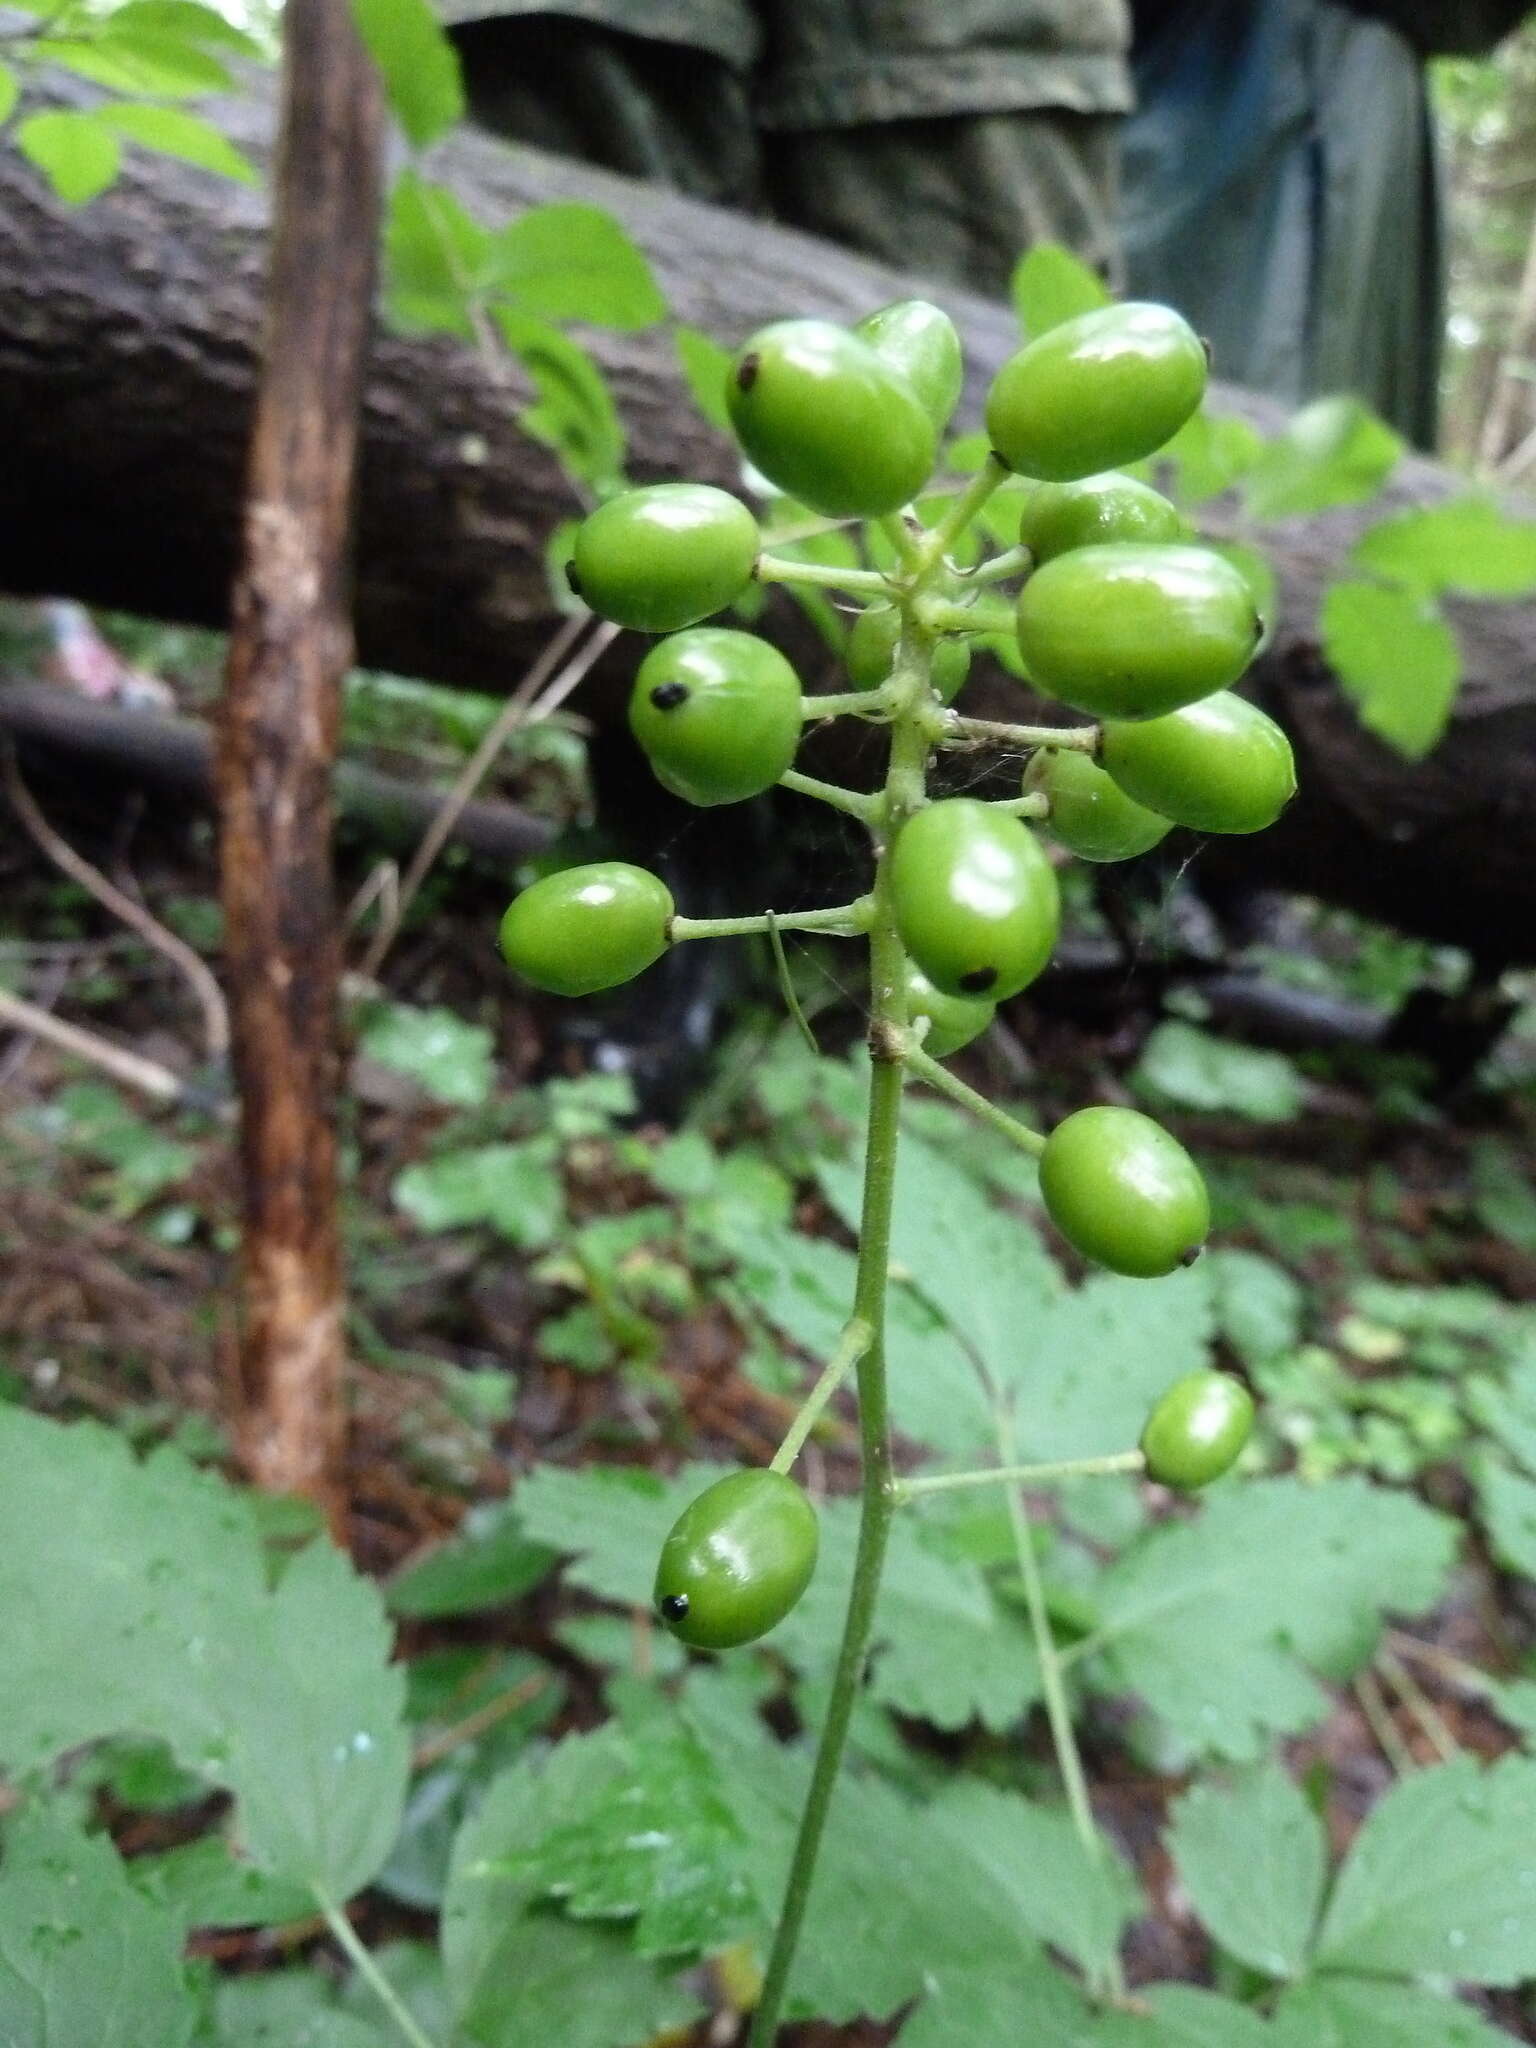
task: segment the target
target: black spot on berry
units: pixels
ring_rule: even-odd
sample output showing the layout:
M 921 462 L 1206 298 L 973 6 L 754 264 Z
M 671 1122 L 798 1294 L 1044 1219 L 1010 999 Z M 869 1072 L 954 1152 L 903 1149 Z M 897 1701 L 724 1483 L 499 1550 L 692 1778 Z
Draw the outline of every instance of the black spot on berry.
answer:
M 678 1622 L 685 1618 L 689 1611 L 689 1602 L 687 1594 L 674 1594 L 663 1597 L 659 1603 L 662 1616 L 669 1622 Z
M 1193 1267 L 1201 1258 L 1203 1251 L 1203 1246 L 1195 1245 L 1186 1250 L 1180 1257 L 1179 1264 L 1185 1268 Z
M 574 559 L 566 561 L 564 571 L 565 579 L 571 592 L 578 597 L 582 595 L 582 589 Z
M 658 710 L 666 711 L 677 707 L 686 701 L 690 693 L 686 685 L 676 680 L 656 685 L 650 692 L 650 701 Z
M 983 994 L 993 986 L 997 979 L 997 969 L 992 967 L 982 967 L 962 975 L 959 979 L 959 986 L 965 993 L 975 995 Z
M 760 357 L 754 352 L 743 359 L 736 372 L 736 381 L 739 389 L 744 393 L 750 391 L 756 381 L 760 367 Z

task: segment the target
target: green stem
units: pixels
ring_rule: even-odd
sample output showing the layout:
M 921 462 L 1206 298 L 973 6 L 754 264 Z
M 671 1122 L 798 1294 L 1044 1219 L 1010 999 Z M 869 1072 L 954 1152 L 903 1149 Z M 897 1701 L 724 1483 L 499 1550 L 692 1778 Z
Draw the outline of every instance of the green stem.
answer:
M 1122 1473 L 1135 1473 L 1144 1470 L 1145 1456 L 1138 1448 L 1113 1454 L 1052 1462 L 987 1468 L 901 1480 L 895 1489 L 899 1505 L 917 1498 L 946 1491 L 998 1483 L 1032 1484 Z
M 987 741 L 1018 750 L 1045 748 L 1081 751 L 1093 755 L 1098 751 L 1101 729 L 1095 725 L 1070 728 L 1034 726 L 968 717 L 951 712 L 944 719 L 942 744 L 951 745 Z
M 414 2048 L 437 2048 L 437 2044 L 421 2028 L 351 1925 L 342 1909 L 316 1884 L 311 1889 L 321 1912 L 335 1940 L 390 2014 L 404 2039 Z
M 1011 800 L 996 799 L 987 801 L 987 808 L 1002 814 L 1028 819 L 1044 820 L 1050 816 L 1050 800 L 1042 791 L 1032 791 Z
M 782 1907 L 750 2036 L 750 2048 L 772 2048 L 806 1911 L 820 1846 L 864 1669 L 894 1508 L 885 1365 L 885 1315 L 907 1023 L 904 955 L 895 922 L 886 854 L 877 857 L 871 943 L 871 1077 L 854 1315 L 872 1334 L 857 1366 L 862 1461 L 860 1526 L 850 1596 L 831 1694 L 788 1873 Z M 886 784 L 883 838 L 888 845 L 897 824 L 922 802 L 927 744 L 916 710 L 929 688 L 927 654 L 911 634 L 902 634 L 892 688 L 898 707 Z
M 921 614 L 923 624 L 931 629 L 966 634 L 1011 634 L 1016 626 L 1013 605 L 1004 600 L 983 598 L 966 601 L 930 599 L 923 604 Z
M 873 825 L 879 814 L 881 801 L 878 797 L 844 788 L 791 769 L 779 777 L 779 786 L 822 802 L 858 819 L 867 825 Z
M 1034 556 L 1029 548 L 1019 545 L 993 556 L 968 573 L 968 582 L 984 585 L 1027 574 L 1034 565 Z
M 780 930 L 820 932 L 843 936 L 859 936 L 869 931 L 874 899 L 866 897 L 849 904 L 824 910 L 793 913 L 772 913 L 771 917 Z M 733 918 L 691 919 L 674 915 L 669 926 L 669 938 L 675 943 L 703 939 L 763 935 L 770 931 L 770 912 Z
M 892 593 L 890 583 L 882 572 L 796 560 L 765 553 L 758 557 L 755 572 L 758 582 L 797 583 L 837 589 L 889 599 Z
M 907 1052 L 907 1065 L 912 1077 L 948 1096 L 1021 1149 L 1037 1157 L 1044 1151 L 1046 1139 L 1020 1123 L 1006 1111 L 956 1077 L 918 1046 L 912 1045 Z
M 982 468 L 957 497 L 923 544 L 921 558 L 922 567 L 930 570 L 939 563 L 955 540 L 968 526 L 985 503 L 1008 478 L 1011 472 L 996 454 L 991 453 Z
M 846 714 L 865 716 L 887 716 L 890 709 L 889 701 L 884 685 L 873 689 L 805 696 L 802 700 L 802 718 L 806 723 Z
M 918 540 L 900 512 L 881 516 L 876 522 L 895 550 L 904 571 L 913 572 L 920 566 L 920 548 Z
M 1049 1617 L 1041 1575 L 1034 1548 L 1023 1494 L 1018 1487 L 1009 1487 L 1007 1495 L 1011 1525 L 1052 1740 L 1074 1827 L 1090 1864 L 1103 1860 L 1104 1847 L 1092 1810 L 1067 1697 L 1062 1664 Z M 1011 1413 L 999 1402 L 993 1412 L 999 1455 L 1005 1465 L 1017 1464 L 1017 1445 Z M 1109 1965 L 1107 1989 L 1113 1998 L 1124 1990 L 1118 1957 Z
M 828 1403 L 849 1372 L 870 1347 L 873 1333 L 867 1322 L 856 1317 L 847 1324 L 835 1349 L 795 1418 L 768 1469 L 778 1473 L 788 1473 Z

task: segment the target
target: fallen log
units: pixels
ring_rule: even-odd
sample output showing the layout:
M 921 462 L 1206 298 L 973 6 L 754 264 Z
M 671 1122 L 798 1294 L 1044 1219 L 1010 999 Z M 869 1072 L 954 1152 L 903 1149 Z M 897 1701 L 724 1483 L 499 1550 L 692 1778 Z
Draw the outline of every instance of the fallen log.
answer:
M 265 198 L 162 159 L 134 156 L 114 191 L 79 211 L 57 205 L 14 151 L 0 156 L 0 557 L 10 590 L 67 594 L 175 619 L 223 624 L 235 558 L 241 465 L 251 407 L 266 233 Z M 1409 459 L 1374 504 L 1271 529 L 1282 595 L 1280 628 L 1250 687 L 1297 739 L 1304 792 L 1279 827 L 1252 840 L 1207 847 L 1207 871 L 1313 893 L 1494 961 L 1536 959 L 1536 610 L 1487 604 L 1459 612 L 1468 675 L 1449 736 L 1426 763 L 1408 764 L 1363 731 L 1319 656 L 1313 636 L 1320 592 L 1364 525 L 1383 513 L 1441 500 L 1462 485 L 1434 464 Z M 487 690 L 515 677 L 555 621 L 541 553 L 548 532 L 576 506 L 554 457 L 519 433 L 504 383 L 466 346 L 379 336 L 366 394 L 355 614 L 361 660 Z M 732 342 L 764 319 L 799 310 L 848 319 L 920 283 L 797 234 L 465 132 L 440 147 L 431 168 L 492 224 L 544 200 L 580 198 L 610 209 L 646 250 L 677 319 Z M 731 452 L 688 405 L 669 330 L 586 336 L 612 382 L 630 437 L 636 479 L 683 474 L 733 481 Z M 947 288 L 934 291 L 962 325 L 970 361 L 967 416 L 1017 336 L 1007 309 Z M 259 80 L 218 118 L 259 161 L 270 155 L 271 95 Z M 1281 416 L 1274 406 L 1228 389 L 1220 401 L 1272 431 Z

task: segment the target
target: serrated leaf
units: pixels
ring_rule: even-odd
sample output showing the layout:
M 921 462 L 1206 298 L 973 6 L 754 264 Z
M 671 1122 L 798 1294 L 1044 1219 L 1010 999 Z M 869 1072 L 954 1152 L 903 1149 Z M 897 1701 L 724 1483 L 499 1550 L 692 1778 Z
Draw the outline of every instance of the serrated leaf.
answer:
M 1098 2037 L 1088 2030 L 1091 2010 L 1076 1987 L 1043 1956 L 1020 1957 L 1001 1952 L 984 1965 L 970 1970 L 949 1970 L 931 1987 L 913 2016 L 904 2024 L 898 2037 L 902 2048 L 982 2048 L 982 2044 L 1071 2043 L 1074 2048 L 1090 2048 Z
M 564 1189 L 551 1160 L 549 1148 L 542 1140 L 460 1148 L 405 1170 L 394 1183 L 393 1199 L 423 1231 L 435 1232 L 474 1226 L 489 1226 L 521 1249 L 539 1249 L 550 1242 L 564 1215 Z
M 358 1040 L 359 1050 L 368 1057 L 414 1080 L 436 1100 L 471 1109 L 482 1106 L 489 1098 L 494 1078 L 494 1039 L 489 1027 L 467 1023 L 450 1009 L 389 1002 L 368 1006 Z
M 72 206 L 89 202 L 113 184 L 120 168 L 120 149 L 114 136 L 90 115 L 67 112 L 41 112 L 27 116 L 16 128 L 14 140 L 21 153 L 44 174 L 58 197 Z
M 1304 1084 L 1294 1064 L 1282 1054 L 1218 1038 L 1181 1019 L 1168 1019 L 1152 1030 L 1130 1079 L 1134 1088 L 1147 1099 L 1194 1110 L 1223 1111 L 1260 1121 L 1287 1121 L 1297 1114 L 1304 1095 Z
M 1410 1976 L 1434 1976 L 1495 1986 L 1512 1985 L 1536 1973 L 1536 1760 L 1512 1754 L 1485 1771 L 1471 1756 L 1416 1773 L 1395 1785 L 1367 1817 L 1337 1879 L 1317 1948 L 1317 1964 L 1333 1969 Z
M 1289 1478 L 1250 1482 L 1211 1497 L 1197 1521 L 1156 1526 L 1110 1567 L 1098 1583 L 1099 1625 L 1113 1679 L 1141 1696 L 1186 1742 L 1240 1762 L 1256 1759 L 1271 1734 L 1295 1733 L 1321 1719 L 1328 1701 L 1311 1673 L 1342 1682 L 1374 1654 L 1384 1613 L 1417 1614 L 1440 1597 L 1456 1545 L 1457 1525 L 1413 1499 L 1351 1478 L 1316 1489 Z
M 103 105 L 94 110 L 94 118 L 117 133 L 146 148 L 239 182 L 256 185 L 260 177 L 253 162 L 210 122 L 183 110 L 127 102 Z
M 1169 1847 L 1196 1912 L 1212 1935 L 1232 1956 L 1273 1978 L 1303 1976 L 1322 1902 L 1327 1870 L 1326 1843 L 1320 1823 L 1303 1795 L 1277 1764 L 1270 1763 L 1225 1788 L 1199 1784 L 1175 1806 Z
M 925 1831 L 960 1844 L 991 1878 L 1007 1905 L 1036 1937 L 1072 1959 L 1091 1976 L 1111 1966 L 1129 1921 L 1143 1908 L 1136 1880 L 1106 1843 L 1100 1856 L 1089 1858 L 1065 1809 L 1037 1804 L 976 1780 L 964 1780 L 947 1788 L 925 1811 Z
M 1409 759 L 1423 758 L 1444 734 L 1462 675 L 1462 658 L 1455 635 L 1431 602 L 1412 593 L 1360 582 L 1340 581 L 1329 585 L 1322 602 L 1318 624 L 1327 660 L 1358 709 L 1362 723 Z
M 9 1823 L 0 1875 L 0 2039 L 7 2048 L 62 2048 L 62 2044 L 90 2044 L 90 2048 L 179 2048 L 190 2039 L 198 2014 L 181 1958 L 185 1927 L 177 1914 L 148 1900 L 133 1885 L 122 1862 L 106 1836 L 89 1837 L 45 1805 L 30 1806 Z
M 1351 558 L 1355 566 L 1427 595 L 1449 593 L 1475 597 L 1516 598 L 1536 591 L 1536 522 L 1510 517 L 1491 498 L 1467 497 L 1440 505 L 1403 512 L 1372 527 L 1355 545 Z
M 475 335 L 473 310 L 483 298 L 489 264 L 490 233 L 471 218 L 451 191 L 421 178 L 413 168 L 398 176 L 389 192 L 383 238 L 385 309 L 392 324 L 404 333 L 445 332 L 470 341 Z
M 1361 503 L 1377 494 L 1402 455 L 1403 441 L 1357 398 L 1334 396 L 1316 399 L 1298 411 L 1250 469 L 1244 491 L 1249 516 L 1263 520 L 1314 513 L 1333 507 Z
M 517 1856 L 564 1820 L 569 1793 L 580 1780 L 581 1750 L 567 1742 L 541 1765 L 523 1761 L 499 1777 L 455 1841 L 440 1935 L 450 1994 L 462 2033 L 479 2048 L 527 2048 L 528 2042 L 558 2042 L 561 2048 L 638 2048 L 667 2028 L 686 2024 L 698 2013 L 698 2001 L 651 1963 L 634 1955 L 625 1930 L 537 1908 L 535 1887 L 515 1873 Z
M 1464 2004 L 1411 1986 L 1338 1977 L 1319 1977 L 1284 1994 L 1275 2018 L 1297 2029 L 1305 2048 L 1508 2048 L 1509 2034 L 1491 2027 Z
M 584 349 L 541 320 L 499 304 L 491 311 L 502 336 L 529 376 L 537 401 L 519 416 L 523 429 L 555 452 L 571 478 L 585 483 L 602 497 L 621 485 L 627 442 L 606 379 L 596 362 Z
M 361 35 L 382 76 L 389 105 L 410 143 L 419 148 L 429 145 L 464 115 L 465 99 L 458 54 L 426 0 L 353 0 L 353 12 Z
M 274 1876 L 319 1885 L 340 1900 L 365 1884 L 385 1859 L 398 1824 L 409 1760 L 402 1719 L 403 1677 L 390 1663 L 390 1638 L 378 1593 L 323 1539 L 297 1553 L 273 1589 L 249 1500 L 167 1447 L 139 1465 L 120 1438 L 92 1424 L 67 1427 L 0 1407 L 0 1459 L 8 1478 L 0 1499 L 0 1615 L 6 1616 L 11 1703 L 0 1730 L 0 1764 L 17 1776 L 36 1770 L 65 1750 L 110 1734 L 148 1731 L 163 1739 L 182 1763 L 235 1794 L 239 1839 L 254 1862 Z
M 167 99 L 230 91 L 234 82 L 224 64 L 174 30 L 134 26 L 131 8 L 115 19 L 109 16 L 89 39 L 47 38 L 32 45 L 31 53 L 38 62 L 51 62 L 110 91 L 148 94 Z
M 1480 1517 L 1487 1531 L 1490 1546 L 1500 1563 L 1528 1578 L 1536 1578 L 1536 1485 L 1492 1456 L 1478 1459 L 1475 1479 Z
M 559 1552 L 526 1536 L 518 1512 L 504 1502 L 485 1502 L 470 1510 L 454 1537 L 434 1548 L 395 1577 L 386 1588 L 386 1599 L 392 1613 L 415 1618 L 437 1618 L 511 1604 L 540 1584 L 554 1568 Z
M 673 332 L 675 349 L 694 403 L 706 421 L 721 432 L 729 432 L 730 424 L 725 395 L 726 376 L 731 358 L 730 352 L 706 333 L 685 325 L 678 325 Z
M 646 258 L 615 217 L 601 208 L 580 202 L 553 202 L 530 209 L 492 236 L 489 253 L 492 288 L 520 311 L 551 321 L 575 320 L 625 330 L 644 329 L 665 317 L 666 305 Z
M 1100 276 L 1067 248 L 1054 242 L 1041 242 L 1029 249 L 1017 262 L 1010 281 L 1010 295 L 1025 339 L 1032 340 L 1067 320 L 1111 303 L 1111 295 Z

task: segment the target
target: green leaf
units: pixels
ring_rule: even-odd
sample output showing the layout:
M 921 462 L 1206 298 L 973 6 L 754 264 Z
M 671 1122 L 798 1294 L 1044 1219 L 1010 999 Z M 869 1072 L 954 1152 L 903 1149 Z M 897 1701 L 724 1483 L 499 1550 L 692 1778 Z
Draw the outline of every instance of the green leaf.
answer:
M 21 153 L 45 175 L 57 196 L 70 205 L 86 204 L 113 184 L 120 168 L 120 149 L 114 136 L 90 115 L 65 112 L 42 112 L 29 115 L 18 124 L 14 138 Z
M 726 376 L 731 358 L 730 351 L 702 331 L 679 324 L 673 331 L 674 345 L 689 389 L 699 412 L 710 425 L 723 432 L 731 430 L 725 395 Z
M 1111 303 L 1111 295 L 1099 275 L 1068 249 L 1057 243 L 1042 242 L 1029 249 L 1016 264 L 1010 282 L 1010 295 L 1024 336 L 1030 341 L 1069 319 Z
M 1218 1331 L 1249 1367 L 1260 1366 L 1294 1349 L 1301 1341 L 1306 1298 L 1300 1285 L 1282 1265 L 1263 1254 L 1223 1247 L 1207 1253 L 1199 1266 L 1209 1286 Z
M 1304 1084 L 1293 1063 L 1282 1054 L 1220 1039 L 1181 1019 L 1167 1019 L 1150 1033 L 1130 1081 L 1146 1099 L 1194 1110 L 1227 1112 L 1260 1121 L 1287 1121 L 1297 1114 L 1304 1096 Z
M 572 478 L 589 484 L 601 497 L 620 487 L 626 448 L 625 436 L 608 386 L 599 366 L 584 349 L 544 322 L 499 304 L 491 312 L 508 346 L 518 358 L 535 387 L 536 403 L 521 414 L 520 423 L 526 432 L 553 449 Z
M 0 124 L 9 119 L 17 103 L 20 88 L 15 73 L 9 65 L 0 64 Z
M 51 62 L 110 91 L 174 98 L 228 92 L 233 88 L 233 78 L 223 63 L 184 38 L 179 31 L 134 26 L 131 7 L 116 18 L 109 16 L 89 39 L 56 38 L 39 40 L 30 50 L 37 62 Z
M 436 140 L 465 113 L 465 99 L 458 54 L 426 0 L 353 0 L 353 12 L 362 38 L 382 75 L 389 106 L 412 145 L 421 149 Z
M 339 2009 L 336 1986 L 317 1970 L 299 1968 L 224 1979 L 215 1992 L 216 2048 L 394 2048 L 398 2035 L 384 2036 L 372 2022 Z
M 526 1536 L 518 1513 L 504 1502 L 485 1502 L 471 1509 L 454 1537 L 435 1548 L 396 1576 L 385 1591 L 391 1612 L 414 1618 L 439 1618 L 513 1604 L 542 1582 L 554 1568 L 559 1552 Z
M 128 5 L 112 9 L 102 25 L 114 36 L 121 36 L 125 31 L 154 33 L 197 46 L 212 45 L 258 61 L 264 59 L 267 53 L 255 39 L 201 0 L 130 0 Z
M 1319 629 L 1326 658 L 1358 709 L 1362 723 L 1408 759 L 1420 759 L 1433 748 L 1445 732 L 1462 674 L 1462 659 L 1456 636 L 1431 601 L 1407 592 L 1359 582 L 1338 581 L 1326 589 L 1319 616 Z
M 1100 1974 L 1113 1963 L 1128 1924 L 1143 1908 L 1138 1885 L 1115 1853 L 1107 1848 L 1102 1856 L 1089 1858 L 1066 1809 L 1039 1805 L 971 1778 L 952 1784 L 925 1812 L 924 1834 L 951 1841 L 976 1861 L 996 1888 L 999 1900 L 1039 1939 L 1069 1957 L 1090 1975 Z
M 564 1821 L 571 1796 L 580 1788 L 584 1763 L 580 1744 L 566 1742 L 543 1765 L 521 1762 L 499 1778 L 456 1839 L 443 1911 L 441 1941 L 450 1994 L 463 2034 L 480 2048 L 527 2048 L 528 2042 L 558 2042 L 561 2048 L 638 2048 L 666 2028 L 688 2023 L 699 2011 L 696 1999 L 631 1950 L 626 1931 L 597 1921 L 576 1921 L 538 1906 L 537 1887 L 517 1873 L 521 1855 Z
M 1475 1476 L 1480 1516 L 1486 1528 L 1491 1548 L 1500 1563 L 1528 1578 L 1536 1578 L 1536 1483 L 1516 1473 L 1494 1457 L 1479 1459 Z
M 1408 1985 L 1323 1976 L 1284 1994 L 1275 2018 L 1296 2028 L 1306 2048 L 1508 2048 L 1509 2034 L 1489 2026 L 1465 2004 Z
M 1168 1845 L 1195 1910 L 1211 1934 L 1232 1956 L 1273 1978 L 1296 1978 L 1305 1974 L 1327 1875 L 1327 1849 L 1322 1827 L 1302 1793 L 1273 1761 L 1224 1789 L 1199 1784 L 1175 1806 Z
M 536 1139 L 519 1143 L 501 1143 L 455 1150 L 404 1171 L 394 1183 L 394 1200 L 423 1231 L 436 1232 L 474 1226 L 489 1226 L 521 1249 L 538 1249 L 549 1243 L 564 1217 L 564 1191 L 546 1140 Z
M 468 215 L 451 190 L 424 180 L 411 168 L 396 178 L 388 197 L 383 238 L 384 276 L 383 295 L 387 317 L 399 331 L 410 334 L 445 332 L 469 341 L 475 338 L 474 310 L 484 297 L 492 236 Z
M 314 1896 L 306 1885 L 275 1880 L 235 1856 L 223 1835 L 213 1834 L 160 1853 L 135 1856 L 128 1868 L 133 1883 L 146 1897 L 173 1912 L 184 1929 L 274 1926 L 309 1919 L 314 1913 Z
M 1318 1944 L 1317 1963 L 1335 1970 L 1444 1978 L 1493 1986 L 1512 1985 L 1536 1973 L 1536 1792 L 1536 1760 L 1512 1754 L 1485 1771 L 1469 1756 L 1401 1780 L 1369 1814 L 1338 1877 Z
M 1536 522 L 1510 517 L 1490 498 L 1470 496 L 1437 506 L 1403 512 L 1372 527 L 1357 543 L 1350 557 L 1355 566 L 1426 595 L 1450 593 L 1473 597 L 1516 598 L 1536 592 Z
M 1214 416 L 1202 410 L 1191 417 L 1156 457 L 1157 466 L 1170 465 L 1169 494 L 1183 507 L 1193 507 L 1225 492 L 1257 463 L 1267 446 L 1261 434 L 1246 421 L 1227 415 Z
M 577 202 L 555 202 L 530 209 L 493 236 L 489 252 L 492 288 L 518 311 L 551 321 L 574 320 L 625 330 L 643 329 L 666 317 L 666 304 L 644 255 L 613 215 L 595 206 Z
M 1319 2043 L 1288 2028 L 1265 2024 L 1255 2012 L 1216 1994 L 1184 1984 L 1159 1984 L 1136 1993 L 1149 2009 L 1147 2018 L 1108 2014 L 1073 2043 L 1073 2048 L 1321 2048 Z
M 449 1008 L 418 1008 L 400 1002 L 369 1005 L 359 1037 L 359 1050 L 368 1057 L 413 1079 L 436 1100 L 467 1108 L 480 1107 L 488 1100 L 494 1080 L 494 1038 L 489 1027 L 467 1023 Z
M 252 161 L 208 121 L 182 110 L 128 102 L 103 105 L 94 110 L 94 118 L 120 135 L 148 149 L 242 183 L 257 184 L 260 177 Z
M 117 1732 L 148 1731 L 164 1740 L 182 1764 L 234 1793 L 240 1841 L 252 1860 L 271 1875 L 320 1885 L 340 1900 L 367 1883 L 389 1852 L 403 1802 L 409 1754 L 401 1716 L 403 1677 L 389 1662 L 391 1642 L 378 1595 L 325 1540 L 295 1554 L 273 1589 L 250 1500 L 166 1448 L 139 1465 L 119 1436 L 94 1425 L 61 1426 L 15 1409 L 0 1408 L 0 1616 L 6 1617 L 8 1708 L 0 1729 L 0 1764 L 17 1776 L 42 1768 L 64 1751 Z
M 1112 1565 L 1098 1583 L 1099 1627 L 1111 1676 L 1145 1700 L 1184 1741 L 1240 1762 L 1255 1759 L 1270 1734 L 1296 1733 L 1321 1719 L 1328 1703 L 1312 1672 L 1338 1683 L 1352 1676 L 1375 1653 L 1383 1613 L 1420 1614 L 1440 1596 L 1456 1547 L 1457 1525 L 1408 1496 L 1345 1478 L 1318 1490 L 1290 1478 L 1255 1481 L 1212 1495 L 1196 1522 L 1159 1524 Z
M 189 2041 L 198 2015 L 182 1963 L 183 1921 L 136 1890 L 108 1838 L 86 1836 L 46 1805 L 31 1805 L 9 1823 L 0 1871 L 0 2040 L 9 2048 L 85 2048 L 180 2048 Z
M 1357 398 L 1337 396 L 1316 399 L 1293 416 L 1280 436 L 1270 443 L 1249 471 L 1244 493 L 1249 516 L 1262 520 L 1316 513 L 1331 507 L 1356 504 L 1375 496 L 1395 467 L 1403 448 L 1402 440 Z

